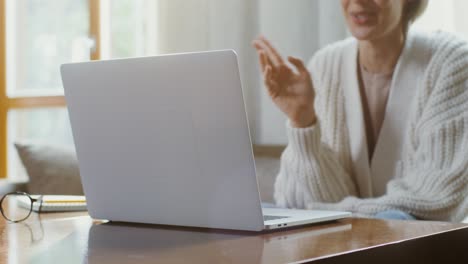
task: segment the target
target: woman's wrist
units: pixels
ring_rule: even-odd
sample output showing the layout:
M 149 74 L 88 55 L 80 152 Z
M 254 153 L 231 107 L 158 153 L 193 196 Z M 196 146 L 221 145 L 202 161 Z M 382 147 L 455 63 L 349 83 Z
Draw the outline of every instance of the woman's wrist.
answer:
M 306 120 L 298 121 L 290 120 L 291 127 L 296 128 L 305 128 L 310 127 L 316 124 L 316 117 L 312 117 L 314 118 L 310 120 Z

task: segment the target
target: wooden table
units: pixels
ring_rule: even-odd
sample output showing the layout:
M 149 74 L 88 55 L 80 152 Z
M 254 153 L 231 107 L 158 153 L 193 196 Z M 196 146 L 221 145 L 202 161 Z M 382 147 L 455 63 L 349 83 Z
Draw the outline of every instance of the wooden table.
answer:
M 85 213 L 51 213 L 38 215 L 34 213 L 24 223 L 10 224 L 0 218 L 0 263 L 286 263 L 290 262 L 305 263 L 468 263 L 468 225 L 438 222 L 412 221 L 389 221 L 365 219 L 349 219 L 282 231 L 257 233 L 189 228 L 182 228 L 147 225 L 136 225 L 109 223 L 94 221 Z

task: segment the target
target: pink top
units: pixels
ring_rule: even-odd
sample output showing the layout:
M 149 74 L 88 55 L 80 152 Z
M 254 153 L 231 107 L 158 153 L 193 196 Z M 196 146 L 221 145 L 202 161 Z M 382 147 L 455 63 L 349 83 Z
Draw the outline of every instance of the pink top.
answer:
M 384 120 L 386 107 L 390 90 L 393 73 L 387 74 L 375 74 L 367 71 L 360 64 L 360 72 L 359 76 L 362 105 L 366 127 L 366 131 L 368 147 L 369 159 L 371 161 L 382 125 Z

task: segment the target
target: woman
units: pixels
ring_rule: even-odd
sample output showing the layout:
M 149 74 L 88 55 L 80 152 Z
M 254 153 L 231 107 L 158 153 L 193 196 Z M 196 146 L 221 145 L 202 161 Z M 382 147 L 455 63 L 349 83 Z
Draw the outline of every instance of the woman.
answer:
M 254 40 L 268 93 L 277 106 L 288 116 L 287 131 L 289 143 L 281 158 L 281 168 L 275 184 L 275 200 L 279 206 L 297 208 L 341 210 L 352 211 L 356 216 L 385 218 L 460 221 L 468 215 L 468 154 L 463 148 L 468 145 L 468 44 L 456 37 L 447 33 L 422 34 L 409 30 L 411 24 L 425 9 L 428 1 L 412 0 L 342 0 L 341 3 L 348 27 L 354 37 L 328 46 L 315 54 L 307 69 L 301 60 L 291 57 L 287 59 L 296 69 L 289 68 L 281 56 L 264 37 Z

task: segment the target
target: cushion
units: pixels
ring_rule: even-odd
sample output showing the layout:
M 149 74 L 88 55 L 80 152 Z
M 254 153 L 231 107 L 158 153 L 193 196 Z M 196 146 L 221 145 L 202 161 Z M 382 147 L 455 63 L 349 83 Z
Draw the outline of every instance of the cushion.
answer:
M 29 181 L 26 186 L 27 191 L 32 194 L 50 194 L 73 195 L 83 195 L 83 191 L 80 178 L 78 164 L 75 151 L 72 147 L 35 143 L 15 143 L 16 149 L 29 177 Z

